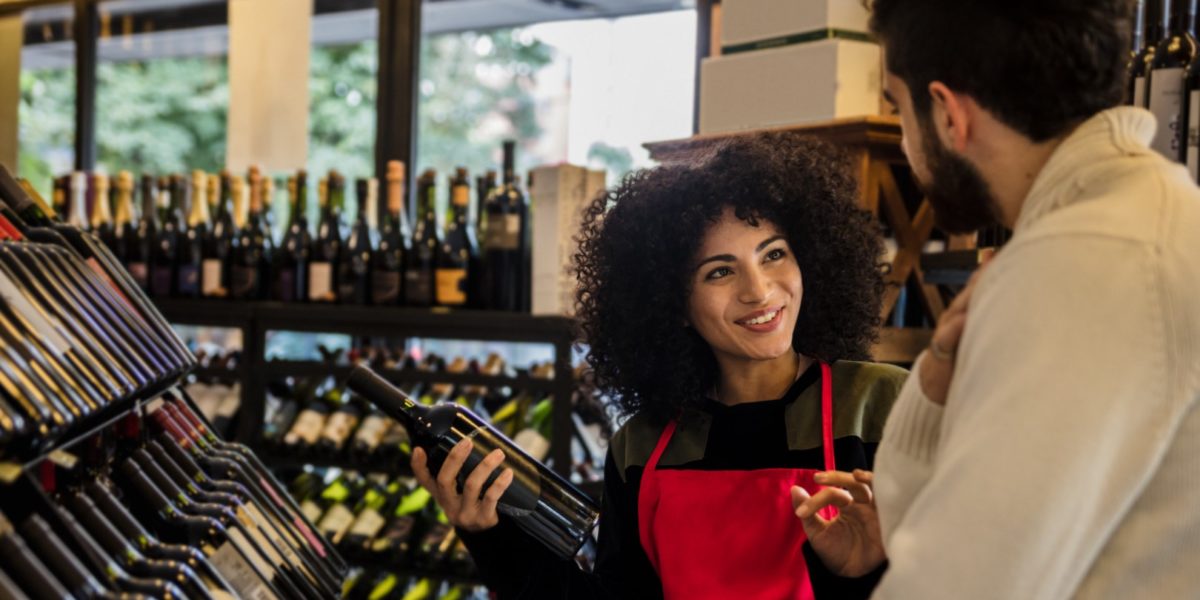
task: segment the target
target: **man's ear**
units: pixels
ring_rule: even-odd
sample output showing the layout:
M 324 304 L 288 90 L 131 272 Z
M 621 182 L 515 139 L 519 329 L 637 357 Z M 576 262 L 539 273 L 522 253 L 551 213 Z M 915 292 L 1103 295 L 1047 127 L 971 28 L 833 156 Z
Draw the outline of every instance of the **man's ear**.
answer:
M 972 124 L 967 106 L 966 97 L 953 91 L 940 81 L 934 81 L 929 84 L 929 92 L 932 99 L 931 117 L 943 145 L 960 153 L 964 151 L 966 144 L 970 137 Z

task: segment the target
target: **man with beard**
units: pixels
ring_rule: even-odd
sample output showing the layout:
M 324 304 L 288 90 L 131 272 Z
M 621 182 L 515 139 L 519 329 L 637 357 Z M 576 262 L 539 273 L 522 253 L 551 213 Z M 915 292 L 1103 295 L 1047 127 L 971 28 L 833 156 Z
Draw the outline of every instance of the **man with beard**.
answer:
M 948 309 L 890 415 L 874 473 L 825 473 L 817 481 L 831 487 L 796 502 L 809 537 L 838 536 L 848 552 L 883 540 L 890 563 L 875 598 L 1195 598 L 1200 570 L 1200 215 L 1200 195 L 1183 167 L 1168 162 L 1148 147 L 1156 126 L 1150 113 L 1121 107 L 1132 2 L 1123 0 L 873 0 L 872 28 L 885 50 L 887 94 L 901 116 L 908 158 L 946 231 L 969 232 L 996 221 L 1014 230 L 1013 238 Z M 823 520 L 814 513 L 824 505 L 876 507 L 881 533 L 860 523 Z

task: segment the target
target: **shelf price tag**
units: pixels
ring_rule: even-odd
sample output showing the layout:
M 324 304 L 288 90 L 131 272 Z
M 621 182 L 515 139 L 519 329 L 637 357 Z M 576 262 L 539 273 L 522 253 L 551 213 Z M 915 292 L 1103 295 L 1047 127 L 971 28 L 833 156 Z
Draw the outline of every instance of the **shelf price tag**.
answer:
M 48 460 L 54 464 L 64 469 L 69 470 L 73 469 L 78 464 L 78 457 L 64 450 L 59 449 L 51 452 L 47 457 Z

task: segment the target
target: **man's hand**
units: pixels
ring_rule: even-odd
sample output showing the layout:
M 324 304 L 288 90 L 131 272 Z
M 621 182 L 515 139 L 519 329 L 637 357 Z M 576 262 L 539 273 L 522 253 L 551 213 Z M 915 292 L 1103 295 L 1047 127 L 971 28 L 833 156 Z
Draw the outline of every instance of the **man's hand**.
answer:
M 967 320 L 971 296 L 978 281 L 992 258 L 989 254 L 970 278 L 967 285 L 955 298 L 951 304 L 941 316 L 930 343 L 930 347 L 918 357 L 921 389 L 929 400 L 941 406 L 945 405 L 956 362 L 957 351 Z
M 815 474 L 816 483 L 827 486 L 811 496 L 803 489 L 797 486 L 791 488 L 792 502 L 810 543 L 827 568 L 841 577 L 860 577 L 878 568 L 886 558 L 872 491 L 873 473 L 856 469 L 853 473 L 831 471 Z M 830 504 L 839 508 L 839 514 L 832 520 L 825 519 L 817 513 Z

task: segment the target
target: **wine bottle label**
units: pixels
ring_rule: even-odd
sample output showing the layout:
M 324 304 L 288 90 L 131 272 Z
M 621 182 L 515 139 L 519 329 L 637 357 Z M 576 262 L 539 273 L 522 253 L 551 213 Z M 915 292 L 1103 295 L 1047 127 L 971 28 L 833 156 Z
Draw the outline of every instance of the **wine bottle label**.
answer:
M 199 271 L 196 265 L 180 265 L 178 271 L 178 290 L 181 295 L 192 296 L 196 294 L 199 290 Z
M 1146 107 L 1146 76 L 1139 76 L 1135 78 L 1133 100 L 1133 106 L 1138 107 Z
M 251 598 L 257 600 L 272 600 L 276 597 L 262 580 L 251 564 L 241 555 L 232 543 L 226 543 L 209 556 L 209 561 L 217 571 L 230 585 L 241 598 Z
M 333 277 L 333 269 L 331 264 L 327 262 L 314 262 L 310 264 L 309 276 L 308 295 L 310 301 L 331 302 L 336 301 L 336 295 L 334 294 Z
M 128 272 L 140 288 L 146 290 L 149 282 L 149 270 L 148 265 L 144 262 L 130 262 L 127 267 Z
M 1150 147 L 1172 161 L 1179 161 L 1182 128 L 1186 125 L 1181 120 L 1185 100 L 1184 96 L 1185 70 L 1181 68 L 1166 68 L 1153 70 L 1150 77 L 1149 108 L 1156 118 L 1158 125 Z
M 172 285 L 172 272 L 170 267 L 160 266 L 155 266 L 152 271 L 152 279 L 151 283 L 152 289 L 152 293 L 156 296 L 163 297 L 171 295 Z
M 67 340 L 47 317 L 30 303 L 28 298 L 6 273 L 0 270 L 0 296 L 13 311 L 23 316 L 37 333 L 40 339 L 52 353 L 59 357 L 63 356 L 71 347 Z
M 320 506 L 311 500 L 305 500 L 301 503 L 300 508 L 301 512 L 308 521 L 315 524 L 320 520 L 323 512 Z
M 251 297 L 254 293 L 258 280 L 258 269 L 238 265 L 231 268 L 231 281 L 232 295 L 236 298 L 242 299 Z
M 513 441 L 528 454 L 536 460 L 540 462 L 544 460 L 548 454 L 550 449 L 550 442 L 536 430 L 530 428 L 526 428 L 521 431 L 514 437 Z
M 437 302 L 442 305 L 460 306 L 466 303 L 467 270 L 463 269 L 438 269 L 436 273 L 437 285 Z
M 295 553 L 290 544 L 282 538 L 280 532 L 277 532 L 265 515 L 259 509 L 254 503 L 248 503 L 244 505 L 245 511 L 253 522 L 256 523 L 260 531 L 270 539 L 284 557 L 288 564 L 307 570 L 304 562 Z
M 237 527 L 231 527 L 225 530 L 230 542 L 235 545 L 242 555 L 267 582 L 274 582 L 279 573 L 274 569 L 259 553 Z
M 351 510 L 343 504 L 339 503 L 332 506 L 318 524 L 318 528 L 327 539 L 335 546 L 339 544 L 342 538 L 355 520 L 355 516 Z
M 507 214 L 499 218 L 490 215 L 486 229 L 484 246 L 490 250 L 517 250 L 520 245 L 521 220 L 519 215 L 513 214 Z
M 419 270 L 410 270 L 405 273 L 405 293 L 408 303 L 417 305 L 432 303 L 435 298 L 432 281 L 427 272 L 423 272 Z
M 377 305 L 396 304 L 399 298 L 401 283 L 401 274 L 397 271 L 389 271 L 377 270 L 372 273 L 372 302 Z
M 377 447 L 390 426 L 392 421 L 388 418 L 380 415 L 369 415 L 362 423 L 355 435 L 355 443 L 365 445 L 369 450 L 373 450 Z
M 377 510 L 368 507 L 362 511 L 350 529 L 350 535 L 361 537 L 366 540 L 373 540 L 378 534 L 386 523 L 385 519 L 381 516 Z
M 205 259 L 202 263 L 202 292 L 203 296 L 222 297 L 226 296 L 227 292 L 223 285 L 223 267 L 222 262 L 218 259 Z
M 321 435 L 321 438 L 333 443 L 336 447 L 340 449 L 348 438 L 358 422 L 358 417 L 350 413 L 339 411 L 331 415 L 327 422 Z
M 290 445 L 300 443 L 311 445 L 317 442 L 324 427 L 326 416 L 314 410 L 306 409 L 300 413 L 291 429 L 285 437 L 285 443 Z
M 1200 90 L 1192 90 L 1189 95 L 1189 101 L 1186 162 L 1189 174 L 1195 183 L 1198 179 L 1198 171 L 1200 171 Z
M 284 558 L 259 528 L 258 524 L 251 518 L 250 514 L 246 511 L 244 506 L 237 506 L 235 509 L 235 515 L 249 536 L 262 552 L 263 556 L 270 564 L 279 565 L 287 564 Z

